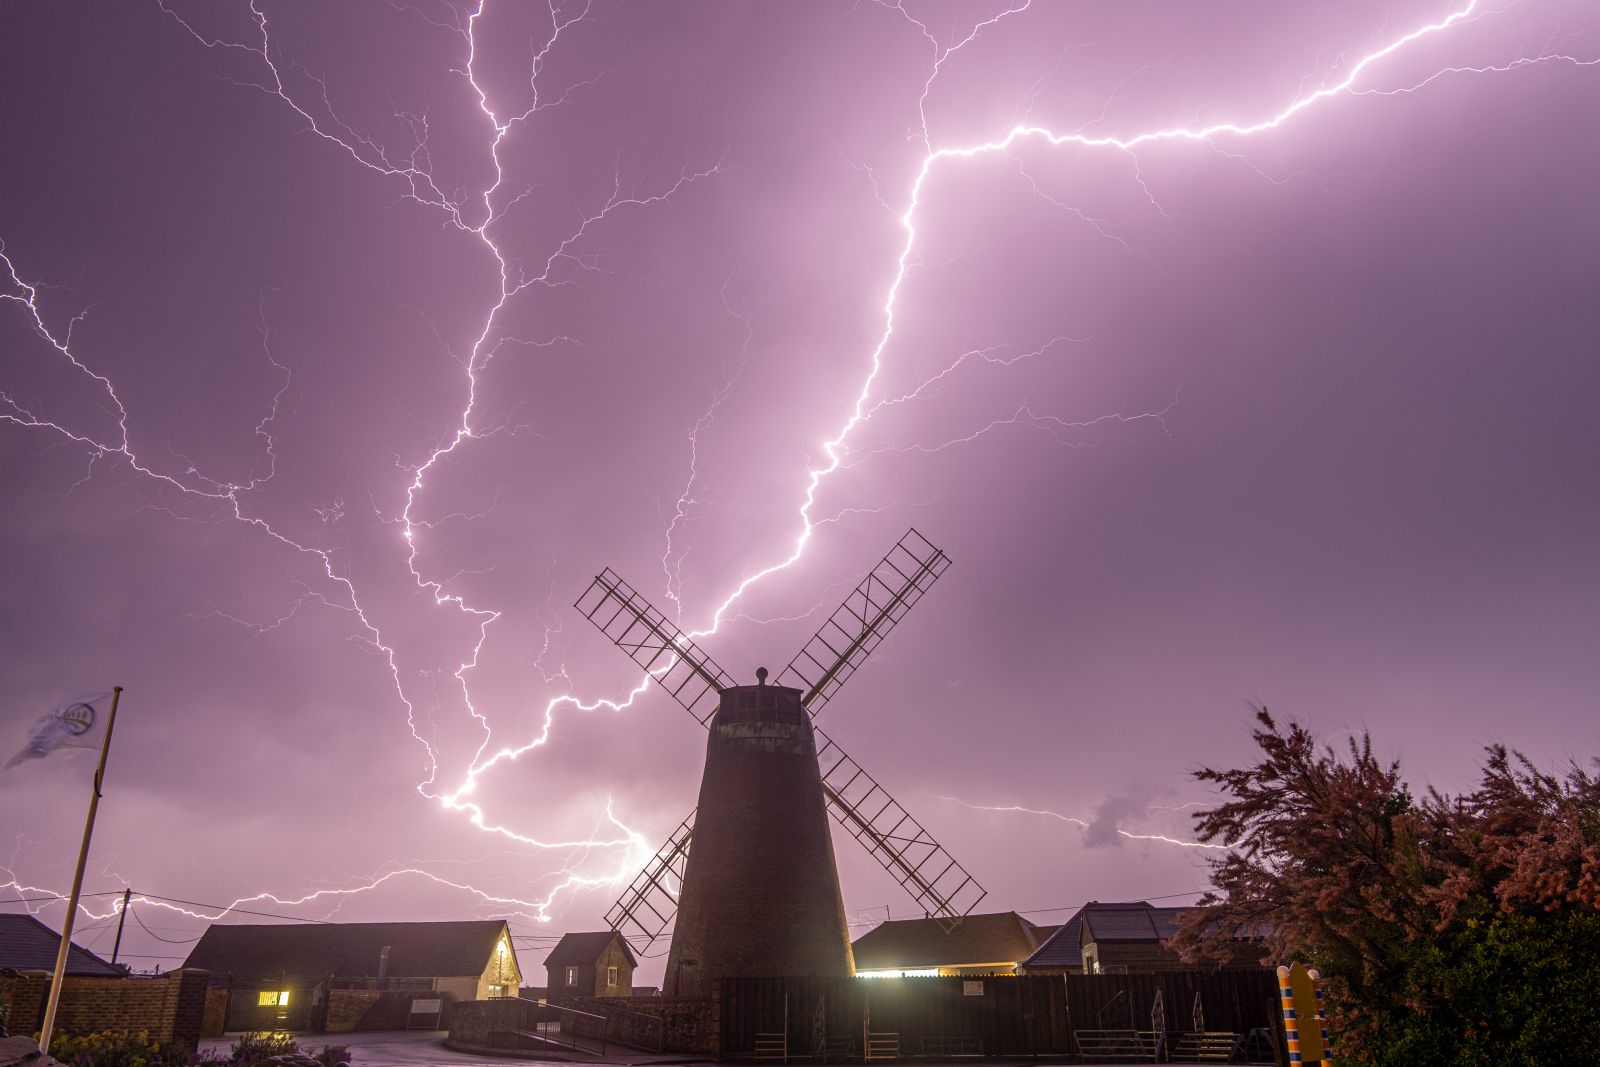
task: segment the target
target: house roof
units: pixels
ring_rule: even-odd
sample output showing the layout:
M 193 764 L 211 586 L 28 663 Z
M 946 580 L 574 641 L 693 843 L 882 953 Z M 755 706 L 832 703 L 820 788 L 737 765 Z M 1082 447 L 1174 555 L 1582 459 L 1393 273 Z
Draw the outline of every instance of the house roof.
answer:
M 1032 954 L 1044 938 L 1039 928 L 1015 912 L 967 915 L 962 923 L 947 933 L 936 919 L 893 920 L 882 923 L 852 943 L 856 966 L 862 970 L 963 966 L 1019 962 Z
M 0 914 L 0 968 L 53 971 L 60 946 L 60 935 L 30 914 Z M 73 943 L 68 952 L 67 975 L 121 977 L 125 972 Z
M 545 960 L 545 967 L 588 965 L 596 963 L 614 938 L 618 941 L 630 964 L 637 967 L 638 962 L 626 940 L 616 930 L 566 933 Z
M 1080 908 L 1064 923 L 1053 929 L 1036 951 L 1023 962 L 1026 967 L 1054 967 L 1073 968 L 1082 966 L 1081 941 L 1081 919 L 1084 909 Z
M 1109 904 L 1091 903 L 1081 910 L 1084 941 L 1104 942 L 1119 941 L 1165 941 L 1177 935 L 1180 919 L 1190 908 L 1156 908 L 1145 901 L 1127 904 Z
M 185 965 L 222 973 L 258 977 L 292 976 L 297 977 L 376 977 L 383 948 L 389 949 L 385 974 L 391 978 L 480 976 L 486 970 L 503 936 L 514 965 L 517 961 L 504 920 L 471 921 L 259 925 L 241 924 L 211 925 L 192 950 Z

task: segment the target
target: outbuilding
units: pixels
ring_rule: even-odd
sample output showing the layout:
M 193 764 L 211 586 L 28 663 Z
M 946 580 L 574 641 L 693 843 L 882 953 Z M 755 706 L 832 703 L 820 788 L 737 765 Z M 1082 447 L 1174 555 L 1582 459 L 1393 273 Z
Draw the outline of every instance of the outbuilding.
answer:
M 316 1030 L 397 1029 L 412 1025 L 443 1025 L 452 1003 L 516 995 L 523 979 L 505 920 L 431 922 L 287 924 L 275 925 L 221 924 L 211 926 L 192 950 L 185 966 L 210 970 L 212 985 L 228 989 L 226 1030 Z
M 615 930 L 569 933 L 562 937 L 545 961 L 547 976 L 547 999 L 553 1003 L 579 997 L 628 997 L 632 995 L 632 977 L 638 961 L 625 939 Z
M 961 923 L 948 931 L 936 918 L 885 921 L 855 941 L 852 945 L 857 977 L 935 976 L 1016 974 L 1018 966 L 1044 942 L 1055 928 L 1038 926 L 1015 912 L 967 915 Z
M 60 935 L 30 914 L 0 914 L 0 970 L 53 972 L 60 945 Z M 123 977 L 126 971 L 109 963 L 74 943 L 69 950 L 65 974 L 71 976 Z

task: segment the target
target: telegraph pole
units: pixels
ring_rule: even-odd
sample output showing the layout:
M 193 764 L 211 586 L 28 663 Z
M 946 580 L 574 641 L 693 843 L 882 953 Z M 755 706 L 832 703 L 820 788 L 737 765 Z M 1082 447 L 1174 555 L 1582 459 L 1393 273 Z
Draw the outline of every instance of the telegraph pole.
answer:
M 130 906 L 131 888 L 125 888 L 122 907 L 119 916 L 116 934 L 110 963 L 116 965 L 126 917 Z

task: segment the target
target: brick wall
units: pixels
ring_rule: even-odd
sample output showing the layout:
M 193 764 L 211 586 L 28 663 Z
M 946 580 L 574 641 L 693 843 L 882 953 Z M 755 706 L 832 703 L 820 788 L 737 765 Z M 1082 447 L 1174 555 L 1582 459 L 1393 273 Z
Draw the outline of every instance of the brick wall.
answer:
M 207 996 L 208 974 L 203 970 L 180 970 L 158 978 L 66 977 L 56 1017 L 57 1032 L 79 1034 L 99 1031 L 146 1032 L 154 1039 L 173 1042 L 191 1049 L 196 1048 L 202 1031 Z M 39 1029 L 51 979 L 43 975 L 26 975 L 13 978 L 0 977 L 0 990 L 12 1004 L 11 1029 L 18 1034 L 32 1034 Z

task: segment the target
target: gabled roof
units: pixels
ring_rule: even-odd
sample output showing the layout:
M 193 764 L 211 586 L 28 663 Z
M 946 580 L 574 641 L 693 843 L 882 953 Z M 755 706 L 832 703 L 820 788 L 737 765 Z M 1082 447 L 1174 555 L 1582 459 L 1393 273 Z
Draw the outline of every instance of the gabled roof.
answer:
M 564 935 L 545 960 L 545 967 L 578 966 L 592 965 L 596 963 L 614 938 L 618 941 L 630 964 L 637 968 L 638 962 L 626 940 L 615 930 L 569 933 Z
M 504 938 L 513 963 L 516 955 L 504 920 L 473 921 L 257 925 L 241 924 L 211 925 L 191 952 L 185 966 L 246 977 L 377 977 L 382 950 L 389 948 L 385 973 L 390 978 L 482 976 Z
M 53 971 L 60 946 L 60 935 L 30 914 L 0 914 L 0 968 Z M 75 944 L 68 949 L 67 975 L 121 977 L 125 972 Z
M 1023 962 L 1026 967 L 1047 967 L 1082 968 L 1081 941 L 1081 919 L 1084 909 L 1080 908 L 1065 923 L 1055 928 L 1032 955 Z
M 893 920 L 882 923 L 852 943 L 856 966 L 860 970 L 919 969 L 943 966 L 950 967 L 1019 962 L 1031 955 L 1044 938 L 1039 928 L 1015 912 L 968 915 L 959 926 L 947 933 L 936 919 Z

